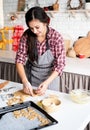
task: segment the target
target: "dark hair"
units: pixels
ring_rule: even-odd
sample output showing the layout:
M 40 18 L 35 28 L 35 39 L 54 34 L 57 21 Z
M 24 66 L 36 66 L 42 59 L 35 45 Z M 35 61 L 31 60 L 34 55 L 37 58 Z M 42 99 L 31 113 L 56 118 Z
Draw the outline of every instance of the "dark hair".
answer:
M 47 23 L 47 27 L 48 26 L 50 19 L 46 13 L 45 12 L 43 8 L 39 7 L 34 7 L 30 8 L 27 12 L 25 16 L 26 23 L 29 28 L 29 22 L 33 20 L 34 19 L 38 19 L 40 22 Z M 28 30 L 24 33 L 28 36 L 27 37 L 28 51 L 29 59 L 32 61 L 36 60 L 37 62 L 38 56 L 37 48 L 36 41 L 36 35 L 29 29 L 31 28 L 27 29 Z
M 37 7 L 33 7 L 29 9 L 25 15 L 25 18 L 27 26 L 29 27 L 28 23 L 34 19 L 37 19 L 41 22 L 49 24 L 50 19 L 48 15 L 46 13 L 43 8 L 36 6 Z

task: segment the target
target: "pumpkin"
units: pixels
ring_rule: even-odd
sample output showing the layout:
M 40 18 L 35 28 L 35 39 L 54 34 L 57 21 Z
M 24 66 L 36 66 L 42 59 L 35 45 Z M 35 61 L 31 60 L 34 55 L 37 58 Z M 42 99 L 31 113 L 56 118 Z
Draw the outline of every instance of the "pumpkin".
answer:
M 84 37 L 77 40 L 74 44 L 74 49 L 76 53 L 76 55 L 80 56 L 78 55 L 84 55 L 85 58 L 90 57 L 90 38 L 89 33 L 87 37 Z

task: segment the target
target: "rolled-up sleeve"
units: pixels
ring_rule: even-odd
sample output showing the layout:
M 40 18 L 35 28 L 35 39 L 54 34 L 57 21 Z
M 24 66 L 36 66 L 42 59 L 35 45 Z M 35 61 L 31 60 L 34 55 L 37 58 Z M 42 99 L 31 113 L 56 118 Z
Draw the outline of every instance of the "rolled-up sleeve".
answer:
M 61 76 L 64 68 L 66 64 L 66 55 L 64 45 L 64 41 L 62 36 L 58 33 L 57 33 L 54 39 L 54 58 L 55 56 L 54 61 L 54 66 L 53 70 L 57 71 L 59 74 Z
M 23 35 L 20 40 L 18 50 L 16 54 L 15 63 L 20 63 L 24 65 L 25 65 L 27 57 L 27 41 L 25 36 Z

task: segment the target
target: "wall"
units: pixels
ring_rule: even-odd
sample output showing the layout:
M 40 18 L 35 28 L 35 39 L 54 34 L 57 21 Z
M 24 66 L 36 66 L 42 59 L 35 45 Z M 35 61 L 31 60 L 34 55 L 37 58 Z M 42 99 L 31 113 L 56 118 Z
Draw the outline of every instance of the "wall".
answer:
M 63 34 L 64 37 L 70 37 L 71 41 L 72 39 L 72 45 L 74 41 L 80 36 L 86 36 L 88 32 L 89 30 L 90 32 L 90 16 L 88 17 L 86 17 L 86 14 L 82 12 L 75 13 L 74 16 L 70 13 L 68 13 L 66 12 L 67 6 L 67 1 L 69 0 L 61 0 L 59 1 L 60 5 L 60 10 L 59 12 L 54 14 L 54 17 L 51 17 L 51 21 L 50 26 L 51 26 L 57 30 L 62 34 Z M 5 24 L 3 25 L 7 26 L 11 25 L 20 24 L 24 25 L 26 27 L 24 18 L 24 14 L 20 15 L 18 15 L 18 20 L 17 20 L 13 22 L 10 21 L 10 12 L 14 12 L 17 11 L 17 1 L 19 0 L 3 0 L 4 6 L 4 18 Z M 49 2 L 54 2 L 57 0 L 51 0 L 49 1 L 45 0 L 41 1 L 43 0 L 39 0 L 37 1 L 41 3 L 41 6 L 43 1 L 44 4 L 48 4 L 46 3 Z M 78 0 L 74 0 L 74 6 L 77 6 L 78 4 Z M 85 3 L 84 0 L 83 1 L 83 3 Z M 51 4 L 51 3 L 47 3 L 49 4 Z
M 2 28 L 4 24 L 4 20 L 3 13 L 3 0 L 0 0 L 0 28 Z

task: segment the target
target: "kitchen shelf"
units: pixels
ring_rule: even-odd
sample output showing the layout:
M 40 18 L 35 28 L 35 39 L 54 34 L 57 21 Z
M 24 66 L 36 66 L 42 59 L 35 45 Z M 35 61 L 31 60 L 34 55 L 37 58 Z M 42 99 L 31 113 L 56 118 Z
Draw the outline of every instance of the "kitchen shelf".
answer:
M 84 9 L 80 10 L 66 10 L 66 12 L 71 14 L 73 14 L 71 15 L 75 17 L 76 13 L 84 13 L 88 19 L 89 16 L 90 18 L 90 10 Z
M 59 13 L 59 9 L 58 11 L 54 10 L 55 11 L 46 11 L 47 14 L 50 14 L 51 17 L 54 17 L 54 14 Z
M 85 9 L 81 9 L 79 10 L 63 10 L 65 11 L 62 10 L 58 11 L 60 10 L 56 11 L 49 11 L 49 10 L 44 12 L 48 13 L 46 14 L 50 14 L 51 17 L 54 17 L 54 14 L 59 13 L 69 13 L 74 17 L 75 17 L 77 13 L 84 13 L 87 18 L 89 18 L 90 16 L 90 10 Z M 16 15 L 20 15 L 21 14 L 22 15 L 26 13 L 25 11 L 18 11 L 16 12 L 11 12 L 10 14 Z
M 51 11 L 47 10 L 49 11 L 45 11 L 48 15 L 49 13 L 51 17 L 54 17 L 54 14 L 60 12 L 58 11 Z M 22 15 L 26 13 L 25 11 L 18 11 L 16 12 L 11 12 L 10 14 L 16 15 L 20 15 L 21 14 Z

